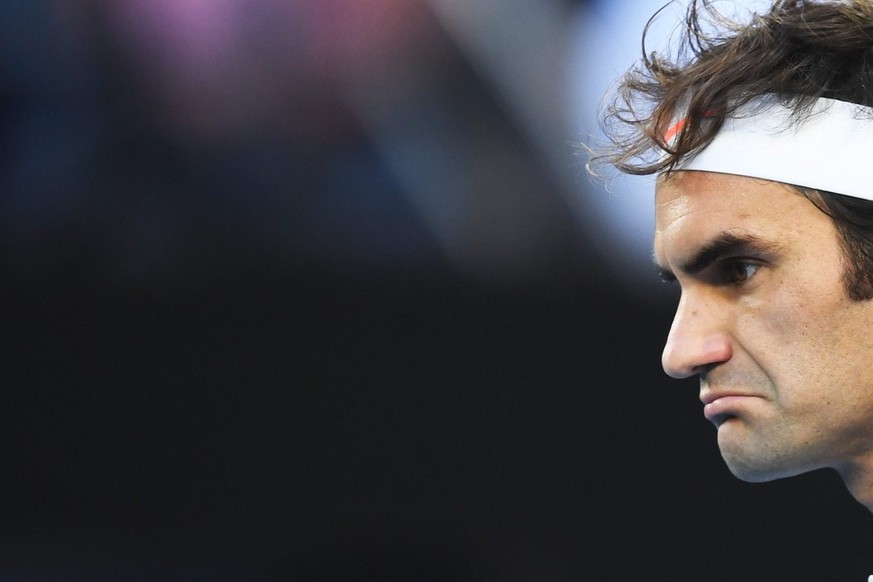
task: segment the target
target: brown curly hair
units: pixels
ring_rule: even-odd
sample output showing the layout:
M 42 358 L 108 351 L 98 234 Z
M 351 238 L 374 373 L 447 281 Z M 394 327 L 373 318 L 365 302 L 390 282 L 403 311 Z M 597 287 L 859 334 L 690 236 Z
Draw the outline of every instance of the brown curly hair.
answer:
M 873 107 L 873 0 L 775 0 L 766 13 L 753 15 L 751 22 L 735 23 L 718 12 L 710 0 L 692 0 L 686 12 L 679 47 L 673 58 L 657 53 L 646 54 L 645 39 L 657 14 L 650 20 L 643 35 L 644 57 L 621 79 L 615 97 L 604 113 L 603 125 L 609 144 L 592 155 L 588 167 L 594 174 L 599 166 L 609 165 L 625 173 L 643 175 L 671 171 L 678 162 L 706 147 L 722 127 L 724 120 L 753 99 L 769 94 L 782 95 L 798 120 L 818 98 L 824 97 Z M 802 188 L 797 189 L 833 219 L 840 235 L 846 264 L 844 278 L 849 296 L 856 300 L 873 299 L 873 202 Z M 667 144 L 663 136 L 679 111 L 685 115 L 685 123 L 675 140 Z

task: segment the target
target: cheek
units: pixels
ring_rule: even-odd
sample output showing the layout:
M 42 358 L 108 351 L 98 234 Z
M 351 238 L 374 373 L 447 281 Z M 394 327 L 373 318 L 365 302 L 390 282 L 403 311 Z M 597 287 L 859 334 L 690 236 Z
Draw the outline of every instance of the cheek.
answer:
M 822 244 L 820 253 L 815 256 L 804 255 L 786 263 L 775 270 L 760 292 L 745 299 L 744 311 L 775 339 L 787 345 L 812 341 L 818 336 L 826 333 L 829 328 L 842 327 L 841 319 L 849 303 L 843 283 L 843 269 L 839 251 L 831 246 Z
M 821 368 L 833 364 L 828 361 L 834 354 L 833 331 L 835 313 L 840 312 L 841 305 L 808 288 L 792 287 L 778 281 L 771 293 L 746 299 L 742 309 L 742 316 L 737 319 L 736 337 L 741 346 L 776 386 L 795 386 L 819 376 Z
M 869 332 L 871 305 L 853 302 L 847 299 L 840 280 L 836 277 L 827 287 L 778 285 L 766 299 L 750 302 L 739 325 L 738 333 L 745 348 L 774 387 L 775 396 L 781 404 L 799 415 L 826 415 L 831 411 L 852 408 L 860 385 L 873 380 L 873 372 L 867 373 L 869 356 L 873 351 L 873 338 Z M 866 373 L 870 378 L 863 380 L 858 376 Z

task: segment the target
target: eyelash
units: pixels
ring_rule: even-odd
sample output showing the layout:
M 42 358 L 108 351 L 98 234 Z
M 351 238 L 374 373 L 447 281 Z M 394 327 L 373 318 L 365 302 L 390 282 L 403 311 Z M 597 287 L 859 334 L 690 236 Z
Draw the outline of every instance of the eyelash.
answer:
M 718 284 L 741 286 L 755 276 L 762 266 L 761 264 L 752 260 L 747 260 L 736 258 L 722 260 L 710 268 L 710 273 L 714 273 L 713 278 Z M 678 284 L 678 280 L 672 273 L 666 272 L 659 272 L 660 278 L 663 283 L 672 286 Z
M 752 279 L 761 267 L 758 263 L 746 260 L 736 259 L 727 260 L 722 263 L 719 275 L 724 284 L 741 285 Z
M 667 285 L 677 285 L 679 280 L 673 275 L 668 273 L 662 272 L 658 273 L 661 282 Z

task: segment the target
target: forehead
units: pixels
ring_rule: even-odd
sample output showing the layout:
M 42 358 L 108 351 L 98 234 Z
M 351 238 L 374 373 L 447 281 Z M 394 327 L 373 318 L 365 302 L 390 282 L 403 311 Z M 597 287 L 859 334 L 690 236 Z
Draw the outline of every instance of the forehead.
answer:
M 818 234 L 825 230 L 834 230 L 829 218 L 796 190 L 784 184 L 734 175 L 698 171 L 680 171 L 659 179 L 656 189 L 656 204 L 655 259 L 662 264 L 669 262 L 669 256 L 687 251 L 693 252 L 693 248 L 727 232 L 740 233 L 780 243 Z

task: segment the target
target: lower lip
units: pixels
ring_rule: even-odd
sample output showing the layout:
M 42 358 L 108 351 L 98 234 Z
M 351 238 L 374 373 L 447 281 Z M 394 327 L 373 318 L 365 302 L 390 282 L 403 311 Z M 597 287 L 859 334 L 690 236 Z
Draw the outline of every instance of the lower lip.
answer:
M 710 421 L 723 417 L 731 415 L 736 415 L 742 405 L 746 402 L 757 397 L 749 396 L 723 396 L 704 406 L 704 416 Z

